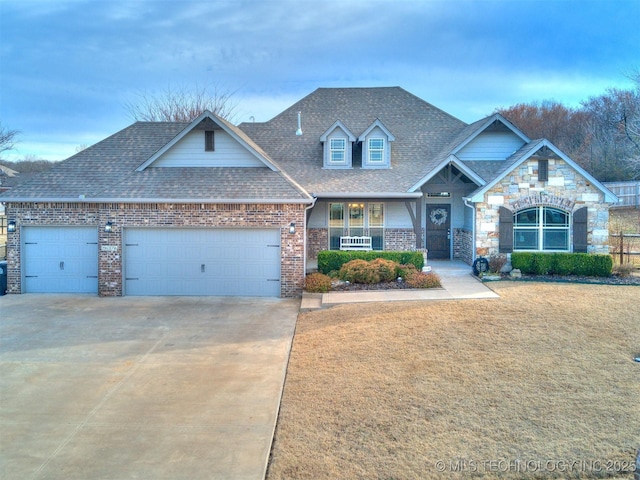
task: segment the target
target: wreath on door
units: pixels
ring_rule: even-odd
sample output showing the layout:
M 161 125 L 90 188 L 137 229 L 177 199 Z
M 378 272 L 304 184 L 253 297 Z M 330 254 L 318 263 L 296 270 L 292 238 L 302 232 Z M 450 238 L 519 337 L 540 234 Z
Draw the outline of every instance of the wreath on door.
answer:
M 432 210 L 430 214 L 430 221 L 434 224 L 438 225 L 442 225 L 446 222 L 447 218 L 447 213 L 446 209 L 442 208 L 439 208 Z

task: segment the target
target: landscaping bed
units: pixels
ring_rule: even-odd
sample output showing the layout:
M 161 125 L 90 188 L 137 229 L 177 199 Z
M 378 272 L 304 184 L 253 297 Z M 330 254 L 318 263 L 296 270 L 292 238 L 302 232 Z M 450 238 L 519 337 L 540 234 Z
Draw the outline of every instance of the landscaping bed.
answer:
M 507 274 L 500 274 L 498 280 L 514 281 L 515 282 L 521 281 L 550 282 L 572 283 L 585 284 L 614 285 L 640 285 L 640 274 L 622 275 L 612 275 L 608 277 L 594 277 L 570 275 L 542 275 L 524 274 L 519 278 L 514 278 Z M 497 279 L 482 277 L 482 281 L 494 281 Z
M 382 258 L 375 258 L 371 260 L 359 259 L 357 258 L 341 264 L 339 271 L 331 271 L 328 275 L 317 272 L 308 274 L 305 279 L 304 290 L 311 293 L 324 293 L 331 291 L 378 290 L 428 288 L 441 288 L 440 278 L 433 272 L 422 272 L 413 264 L 400 264 L 394 261 Z
M 359 291 L 363 290 L 367 291 L 374 290 L 384 290 L 407 289 L 412 289 L 416 288 L 404 282 L 392 281 L 394 282 L 381 282 L 373 284 L 350 283 L 342 282 L 333 282 L 331 291 Z M 431 287 L 435 289 L 439 287 Z

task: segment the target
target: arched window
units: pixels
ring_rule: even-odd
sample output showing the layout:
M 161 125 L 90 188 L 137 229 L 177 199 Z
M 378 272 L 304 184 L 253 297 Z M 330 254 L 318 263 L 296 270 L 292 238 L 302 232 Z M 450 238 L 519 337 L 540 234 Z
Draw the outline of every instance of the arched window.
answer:
M 544 206 L 538 206 L 516 212 L 514 215 L 513 232 L 514 237 L 513 250 L 520 250 L 569 251 L 570 215 L 566 212 L 556 208 Z

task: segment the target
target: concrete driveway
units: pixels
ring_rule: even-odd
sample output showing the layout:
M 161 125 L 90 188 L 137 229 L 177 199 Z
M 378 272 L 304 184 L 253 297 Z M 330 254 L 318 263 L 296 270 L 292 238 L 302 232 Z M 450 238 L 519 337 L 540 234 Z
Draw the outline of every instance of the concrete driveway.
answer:
M 0 297 L 0 477 L 8 479 L 260 479 L 264 477 L 300 300 L 211 297 L 141 297 L 101 298 L 90 296 L 41 295 L 9 295 Z

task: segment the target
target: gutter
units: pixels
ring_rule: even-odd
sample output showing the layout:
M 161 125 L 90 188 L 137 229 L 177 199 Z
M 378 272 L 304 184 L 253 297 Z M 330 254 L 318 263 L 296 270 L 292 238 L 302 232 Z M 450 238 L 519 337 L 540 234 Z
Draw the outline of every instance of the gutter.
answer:
M 387 199 L 391 198 L 396 199 L 414 199 L 422 197 L 422 192 L 413 192 L 409 193 L 401 192 L 325 192 L 321 193 L 314 193 L 319 198 L 359 198 L 364 199 L 368 198 L 383 199 Z
M 472 229 L 472 262 L 475 261 L 476 257 L 476 209 L 475 204 L 471 206 L 468 202 L 471 200 L 467 197 L 463 197 L 464 205 L 472 209 L 473 214 Z
M 78 197 L 13 197 L 0 197 L 0 201 L 4 203 L 15 203 L 19 202 L 32 203 L 54 202 L 71 203 L 87 203 L 91 204 L 108 203 L 149 203 L 172 204 L 258 204 L 315 204 L 314 198 L 302 199 L 272 198 L 232 198 L 228 199 L 194 198 L 188 199 L 148 198 L 86 198 L 80 196 Z
M 313 201 L 310 205 L 305 208 L 304 215 L 304 234 L 303 257 L 303 264 L 304 274 L 306 277 L 307 259 L 307 248 L 308 240 L 307 235 L 308 231 L 307 224 L 307 215 L 308 211 L 314 207 L 318 198 L 314 196 Z

